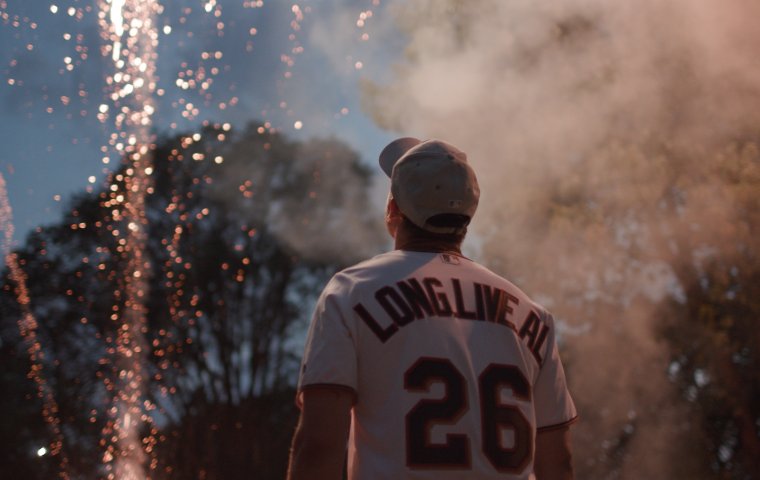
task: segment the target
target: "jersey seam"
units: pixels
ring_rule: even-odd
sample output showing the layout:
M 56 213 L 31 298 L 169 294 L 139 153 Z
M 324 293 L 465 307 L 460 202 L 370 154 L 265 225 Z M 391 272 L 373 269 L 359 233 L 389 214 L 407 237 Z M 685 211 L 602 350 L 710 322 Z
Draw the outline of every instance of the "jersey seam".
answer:
M 571 425 L 578 421 L 579 417 L 578 414 L 572 418 L 564 422 L 557 424 L 550 425 L 537 428 L 537 432 L 540 433 L 557 429 L 563 428 Z
M 348 391 L 352 396 L 352 405 L 356 404 L 358 400 L 358 394 L 354 388 L 346 385 L 330 383 L 316 383 L 305 385 L 299 388 L 296 395 L 296 405 L 299 409 L 302 407 L 301 394 L 306 390 L 315 388 L 334 389 L 344 391 Z

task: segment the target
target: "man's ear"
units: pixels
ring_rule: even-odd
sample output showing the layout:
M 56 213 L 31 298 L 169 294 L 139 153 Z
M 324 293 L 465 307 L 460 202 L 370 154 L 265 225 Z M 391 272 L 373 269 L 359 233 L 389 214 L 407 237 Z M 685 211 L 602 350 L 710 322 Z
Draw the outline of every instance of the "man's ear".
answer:
M 386 211 L 387 215 L 389 213 L 393 215 L 400 215 L 401 213 L 399 208 L 394 198 L 390 195 L 389 194 L 387 204 Z
M 397 204 L 391 195 L 389 194 L 386 207 L 385 220 L 387 229 L 391 237 L 395 239 L 399 226 L 402 222 L 403 216 Z

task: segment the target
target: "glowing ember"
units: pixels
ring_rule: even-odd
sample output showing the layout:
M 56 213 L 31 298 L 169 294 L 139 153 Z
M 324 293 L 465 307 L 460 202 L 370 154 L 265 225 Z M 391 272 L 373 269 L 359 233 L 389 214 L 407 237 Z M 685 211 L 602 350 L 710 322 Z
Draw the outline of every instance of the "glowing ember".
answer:
M 156 442 L 153 428 L 147 438 L 141 438 L 143 424 L 153 421 L 142 409 L 148 403 L 143 401 L 146 379 L 143 370 L 143 359 L 147 349 L 144 337 L 146 326 L 144 301 L 147 293 L 148 265 L 144 258 L 146 238 L 145 196 L 151 189 L 150 174 L 152 170 L 150 154 L 154 144 L 150 131 L 154 111 L 156 49 L 159 37 L 155 17 L 163 10 L 156 0 L 106 0 L 100 3 L 101 13 L 99 17 L 104 38 L 111 44 L 111 57 L 114 63 L 115 73 L 107 78 L 115 113 L 114 126 L 110 144 L 127 162 L 125 175 L 120 174 L 110 180 L 123 181 L 123 194 L 116 182 L 111 184 L 112 199 L 103 203 L 107 206 L 115 204 L 121 208 L 114 210 L 114 220 L 123 219 L 127 225 L 122 231 L 115 229 L 111 232 L 119 239 L 117 253 L 124 261 L 125 271 L 119 276 L 117 298 L 123 298 L 123 304 L 114 305 L 112 319 L 116 324 L 116 337 L 113 341 L 115 385 L 109 381 L 105 387 L 114 394 L 112 407 L 108 410 L 110 418 L 102 432 L 106 447 L 103 459 L 110 479 L 144 479 L 146 459 Z M 100 111 L 103 116 L 109 111 L 108 104 L 101 104 Z
M 60 456 L 60 463 L 59 477 L 65 479 L 70 478 L 67 471 L 68 465 L 68 458 L 62 450 L 63 444 L 63 437 L 58 416 L 59 408 L 51 389 L 46 381 L 43 369 L 44 354 L 40 343 L 37 337 L 37 322 L 30 308 L 30 298 L 26 284 L 26 276 L 19 264 L 18 254 L 11 252 L 11 247 L 14 230 L 12 219 L 12 210 L 8 199 L 4 176 L 0 173 L 0 231 L 4 232 L 0 248 L 10 271 L 10 276 L 15 285 L 15 291 L 22 312 L 22 316 L 18 323 L 20 332 L 25 342 L 31 365 L 29 375 L 34 381 L 37 386 L 37 393 L 43 402 L 43 418 L 50 427 L 53 434 L 53 440 L 50 445 L 49 454 Z M 48 453 L 48 449 L 43 447 L 38 450 L 38 456 L 42 456 Z
M 216 124 L 204 119 L 237 106 L 241 89 L 233 76 L 221 78 L 236 67 L 236 52 L 227 50 L 219 38 L 241 27 L 241 18 L 223 17 L 222 0 L 199 0 L 175 9 L 177 16 L 162 16 L 161 0 L 101 0 L 77 7 L 53 2 L 43 10 L 63 29 L 54 34 L 61 47 L 54 63 L 62 85 L 70 85 L 76 75 L 86 79 L 87 60 L 93 61 L 93 38 L 87 38 L 88 27 L 77 30 L 76 22 L 97 20 L 101 39 L 98 60 L 107 65 L 105 77 L 78 84 L 74 91 L 61 92 L 44 85 L 40 109 L 51 122 L 61 114 L 69 121 L 81 116 L 99 122 L 106 135 L 94 157 L 102 171 L 84 173 L 88 193 L 102 187 L 100 202 L 109 217 L 97 222 L 72 221 L 71 230 L 103 229 L 114 246 L 99 245 L 97 254 L 82 259 L 83 263 L 91 262 L 116 282 L 110 329 L 114 335 L 103 336 L 107 354 L 98 360 L 111 369 L 101 377 L 109 399 L 92 411 L 91 422 L 107 417 L 101 436 L 103 470 L 106 478 L 150 479 L 157 464 L 155 447 L 159 439 L 154 405 L 147 400 L 148 382 L 165 395 L 174 394 L 176 387 L 162 385 L 163 374 L 149 374 L 145 356 L 163 357 L 156 362 L 160 373 L 174 366 L 166 357 L 193 342 L 192 338 L 173 338 L 163 330 L 151 333 L 151 343 L 145 341 L 147 330 L 145 302 L 150 277 L 165 275 L 172 322 L 190 325 L 205 314 L 197 307 L 197 294 L 187 307 L 186 279 L 193 265 L 179 254 L 182 237 L 189 232 L 193 221 L 209 217 L 209 208 L 188 207 L 177 194 L 165 212 L 176 220 L 176 229 L 164 244 L 169 255 L 166 264 L 150 265 L 145 250 L 147 239 L 146 197 L 153 190 L 154 167 L 151 160 L 156 140 L 151 132 L 161 96 L 162 114 L 171 118 L 162 126 L 172 130 L 198 124 L 198 118 L 213 133 L 189 134 L 182 139 L 182 148 L 172 152 L 171 159 L 214 168 L 235 159 L 208 147 L 208 142 L 224 142 L 233 137 L 231 122 Z M 276 108 L 259 112 L 264 122 L 257 133 L 275 133 L 280 127 L 303 131 L 317 123 L 295 109 L 298 102 L 286 97 L 300 55 L 304 53 L 301 24 L 312 12 L 306 1 L 287 5 L 286 41 L 277 52 L 281 68 L 276 73 Z M 55 402 L 42 376 L 42 349 L 36 338 L 36 323 L 29 310 L 24 274 L 15 256 L 9 254 L 12 231 L 7 199 L 0 198 L 0 219 L 10 268 L 24 316 L 19 324 L 34 365 L 32 374 L 45 404 L 43 412 L 56 437 L 45 454 L 61 455 L 62 435 Z M 158 84 L 156 72 L 158 40 L 179 45 L 210 32 L 195 27 L 200 20 L 209 26 L 215 41 L 180 57 Z M 20 56 L 9 61 L 2 87 L 22 91 L 29 88 L 18 63 L 28 51 L 49 51 L 38 35 L 20 36 L 23 42 L 14 53 Z M 6 0 L 0 0 L 0 24 L 31 33 L 39 27 L 33 19 L 8 13 Z M 243 25 L 245 52 L 252 52 L 262 26 Z M 238 193 L 247 199 L 256 198 L 253 184 L 246 180 Z M 235 280 L 243 283 L 245 271 L 227 263 L 218 266 L 236 273 Z M 244 9 L 264 8 L 263 0 L 240 1 Z M 362 29 L 372 16 L 371 9 L 361 12 Z M 348 107 L 336 107 L 335 119 L 348 115 Z M 112 269 L 104 258 L 113 259 L 119 267 Z M 210 182 L 210 178 L 202 175 L 193 182 Z M 255 230 L 242 229 L 247 236 L 254 236 Z M 368 40 L 368 32 L 361 30 L 362 40 Z M 62 202 L 62 195 L 54 195 L 55 202 Z M 72 145 L 85 139 L 71 138 Z M 206 150 L 194 149 L 205 142 Z

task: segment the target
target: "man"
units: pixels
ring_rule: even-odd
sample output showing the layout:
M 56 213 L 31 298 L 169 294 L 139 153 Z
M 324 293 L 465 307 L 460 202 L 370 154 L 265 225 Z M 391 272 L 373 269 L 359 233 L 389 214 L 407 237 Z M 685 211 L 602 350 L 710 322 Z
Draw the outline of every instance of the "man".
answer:
M 380 166 L 392 180 L 385 221 L 396 248 L 334 275 L 317 303 L 309 332 L 299 382 L 297 402 L 303 412 L 294 436 L 288 479 L 341 480 L 348 443 L 348 480 L 451 479 L 507 479 L 572 480 L 569 425 L 577 418 L 556 346 L 554 319 L 514 285 L 460 254 L 460 246 L 479 200 L 478 181 L 463 152 L 442 140 L 421 141 L 406 137 L 390 143 L 380 155 Z

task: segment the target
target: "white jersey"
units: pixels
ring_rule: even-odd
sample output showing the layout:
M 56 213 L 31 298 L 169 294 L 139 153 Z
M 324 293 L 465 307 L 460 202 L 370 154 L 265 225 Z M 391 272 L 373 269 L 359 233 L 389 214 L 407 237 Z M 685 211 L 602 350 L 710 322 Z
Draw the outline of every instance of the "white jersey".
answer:
M 469 259 L 449 254 L 397 250 L 379 255 L 335 275 L 324 289 L 315 310 L 306 345 L 299 384 L 299 392 L 314 386 L 349 389 L 355 395 L 347 464 L 350 480 L 449 479 L 529 479 L 532 473 L 536 431 L 565 425 L 576 419 L 576 410 L 567 388 L 555 340 L 555 329 L 552 317 L 514 285 Z

